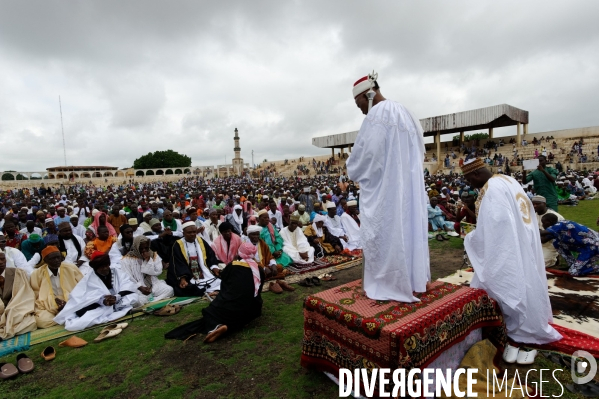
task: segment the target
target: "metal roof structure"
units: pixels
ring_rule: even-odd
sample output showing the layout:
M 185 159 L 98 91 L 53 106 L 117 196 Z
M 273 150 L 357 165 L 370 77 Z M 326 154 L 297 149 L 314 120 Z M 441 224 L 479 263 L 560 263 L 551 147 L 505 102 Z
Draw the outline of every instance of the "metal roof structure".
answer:
M 424 131 L 424 136 L 433 136 L 438 132 L 444 134 L 501 127 L 518 125 L 518 123 L 525 124 L 529 123 L 529 112 L 506 104 L 501 104 L 494 106 L 439 116 L 422 119 L 420 121 Z
M 493 106 L 477 109 L 421 119 L 419 119 L 424 131 L 424 136 L 435 136 L 437 133 L 444 134 L 510 126 L 514 126 L 519 123 L 525 125 L 529 124 L 529 112 L 512 106 L 507 104 L 501 104 Z M 317 147 L 324 148 L 344 148 L 354 144 L 358 131 L 350 132 L 312 138 L 312 144 Z

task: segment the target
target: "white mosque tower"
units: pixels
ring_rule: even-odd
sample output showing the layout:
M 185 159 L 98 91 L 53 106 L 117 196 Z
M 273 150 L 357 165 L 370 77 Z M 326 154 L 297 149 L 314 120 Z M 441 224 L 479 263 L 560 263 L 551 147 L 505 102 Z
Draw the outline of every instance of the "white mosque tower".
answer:
M 233 159 L 233 170 L 235 175 L 241 175 L 243 172 L 243 160 L 240 155 L 240 151 L 241 151 L 239 143 L 238 129 L 236 127 L 234 131 L 235 135 L 234 138 L 235 146 L 234 148 L 235 156 Z

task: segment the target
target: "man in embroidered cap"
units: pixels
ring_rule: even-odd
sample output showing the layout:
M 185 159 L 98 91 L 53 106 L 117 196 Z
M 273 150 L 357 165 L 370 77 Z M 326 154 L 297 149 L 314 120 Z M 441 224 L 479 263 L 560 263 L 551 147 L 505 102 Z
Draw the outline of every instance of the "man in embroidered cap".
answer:
M 396 300 L 402 302 L 418 302 L 413 292 L 425 292 L 427 283 L 430 279 L 430 267 L 428 247 L 426 197 L 422 168 L 424 157 L 423 131 L 419 121 L 401 104 L 385 99 L 381 93 L 375 76 L 367 76 L 354 83 L 353 95 L 357 107 L 366 115 L 347 163 L 347 170 L 349 178 L 360 185 L 361 243 L 364 253 L 364 271 L 363 286 L 368 298 L 379 300 Z M 381 218 L 381 209 L 395 209 L 389 214 Z M 374 96 L 370 111 L 368 94 L 372 89 Z
M 507 345 L 504 354 L 504 360 L 509 363 L 531 364 L 536 352 L 519 351 L 516 344 L 544 344 L 561 339 L 561 335 L 549 324 L 552 320 L 552 312 L 548 294 L 546 273 L 537 219 L 531 202 L 519 183 L 512 178 L 504 175 L 493 175 L 480 158 L 467 161 L 462 168 L 463 175 L 472 188 L 481 189 L 476 204 L 477 228 L 466 236 L 464 244 L 475 273 L 470 284 L 471 287 L 483 289 L 500 304 L 506 323 L 507 333 L 512 345 Z

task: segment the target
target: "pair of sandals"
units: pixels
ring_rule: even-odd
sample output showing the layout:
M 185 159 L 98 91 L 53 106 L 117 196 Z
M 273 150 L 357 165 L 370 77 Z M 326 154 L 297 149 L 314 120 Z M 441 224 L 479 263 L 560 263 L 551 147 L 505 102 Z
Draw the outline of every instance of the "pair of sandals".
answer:
M 437 234 L 435 238 L 438 241 L 445 241 L 450 239 L 450 238 L 442 234 Z
M 0 379 L 7 379 L 15 377 L 20 374 L 24 374 L 32 372 L 35 366 L 32 360 L 25 354 L 19 354 L 16 359 L 18 364 L 16 365 L 9 363 L 0 363 Z
M 322 281 L 331 281 L 338 280 L 331 274 L 327 274 L 329 273 L 318 276 L 318 278 Z
M 307 287 L 320 286 L 321 284 L 321 282 L 319 278 L 317 277 L 314 277 L 310 278 L 306 278 L 298 283 L 300 286 Z
M 128 325 L 128 323 L 117 323 L 119 324 L 114 324 L 107 326 L 106 327 L 102 329 L 100 335 L 96 338 L 94 340 L 95 343 L 98 343 L 106 339 L 114 337 L 120 334 Z

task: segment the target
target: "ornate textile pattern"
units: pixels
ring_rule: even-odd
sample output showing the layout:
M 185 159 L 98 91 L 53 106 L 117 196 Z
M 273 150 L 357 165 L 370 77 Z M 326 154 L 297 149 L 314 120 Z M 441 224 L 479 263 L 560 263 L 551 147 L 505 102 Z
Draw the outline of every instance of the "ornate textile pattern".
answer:
M 394 369 L 403 368 L 425 367 L 444 351 L 462 340 L 474 329 L 483 328 L 483 335 L 502 347 L 506 341 L 505 326 L 499 306 L 484 291 L 437 281 L 428 292 L 417 295 L 422 302 L 416 303 L 405 303 L 370 300 L 361 293 L 361 279 L 353 282 L 307 297 L 304 303 L 304 331 L 302 365 L 336 373 L 339 368 L 367 368 L 382 367 Z

